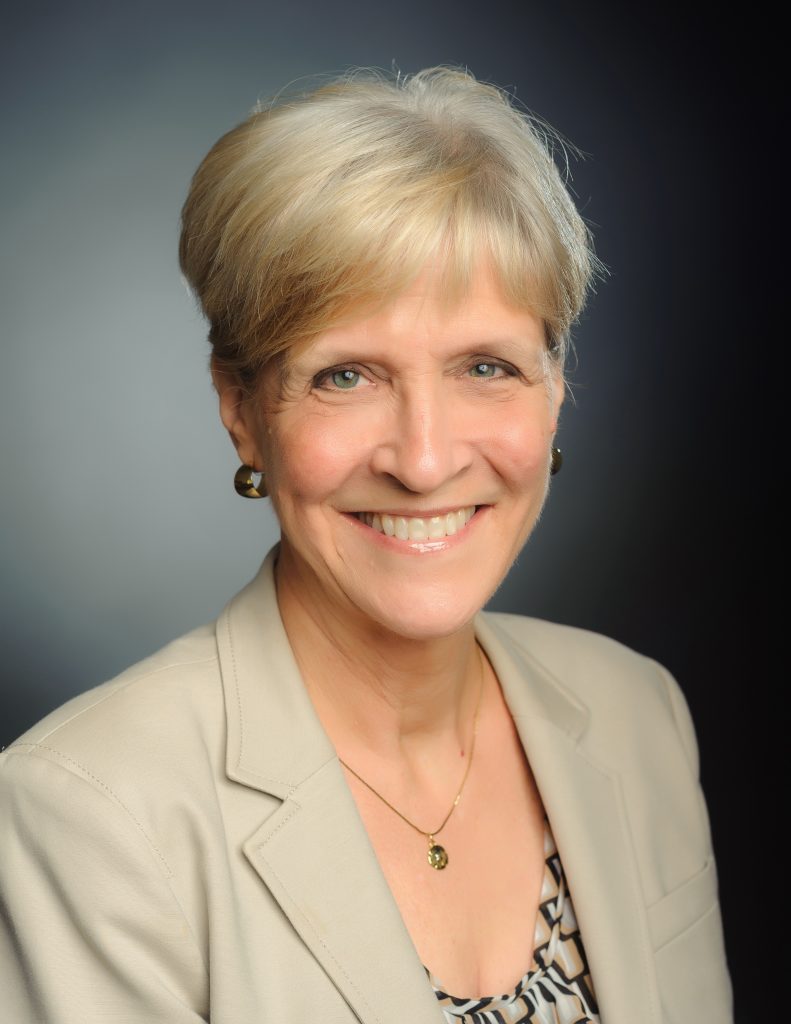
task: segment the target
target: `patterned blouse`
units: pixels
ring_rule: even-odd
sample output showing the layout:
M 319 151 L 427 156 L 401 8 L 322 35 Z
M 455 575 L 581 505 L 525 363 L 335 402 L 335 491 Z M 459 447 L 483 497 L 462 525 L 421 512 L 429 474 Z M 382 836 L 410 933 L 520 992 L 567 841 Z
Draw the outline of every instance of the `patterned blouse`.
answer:
M 586 956 L 560 859 L 549 824 L 545 818 L 545 865 L 541 898 L 536 924 L 532 965 L 512 991 L 505 994 L 471 999 L 450 995 L 437 977 L 425 968 L 448 1024 L 590 1024 L 600 1024 L 596 1000 Z

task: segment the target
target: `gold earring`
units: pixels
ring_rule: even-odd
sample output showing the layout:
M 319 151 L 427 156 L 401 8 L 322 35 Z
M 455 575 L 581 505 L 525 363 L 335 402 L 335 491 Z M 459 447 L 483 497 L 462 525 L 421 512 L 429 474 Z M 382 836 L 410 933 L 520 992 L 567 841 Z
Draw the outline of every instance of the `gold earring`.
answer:
M 234 478 L 234 486 L 236 491 L 240 496 L 248 498 L 262 498 L 266 497 L 268 493 L 265 483 L 265 476 L 263 471 L 258 471 L 246 464 L 242 464 L 236 472 Z M 257 473 L 260 474 L 260 481 L 257 486 L 253 480 L 253 475 Z
M 551 452 L 550 475 L 555 475 L 561 469 L 563 460 L 561 449 L 553 446 Z

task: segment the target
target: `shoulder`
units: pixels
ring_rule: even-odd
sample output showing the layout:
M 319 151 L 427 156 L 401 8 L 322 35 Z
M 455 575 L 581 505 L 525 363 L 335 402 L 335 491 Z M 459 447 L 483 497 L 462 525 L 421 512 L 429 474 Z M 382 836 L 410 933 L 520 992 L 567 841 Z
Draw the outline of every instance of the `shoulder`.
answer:
M 681 877 L 690 865 L 701 865 L 711 854 L 711 836 L 706 803 L 700 786 L 699 755 L 695 730 L 684 693 L 675 678 L 662 664 L 607 636 L 587 630 L 514 614 L 487 613 L 485 618 L 526 687 L 539 689 L 546 718 L 555 724 L 574 723 L 575 763 L 617 781 L 643 862 L 652 863 L 664 848 L 668 862 Z M 683 867 L 677 866 L 677 852 L 666 847 L 669 836 L 690 854 Z M 655 885 L 649 874 L 646 885 Z
M 631 671 L 643 668 L 646 657 L 624 644 L 603 634 L 583 628 L 513 613 L 488 611 L 483 613 L 486 621 L 507 634 L 514 641 L 553 665 L 572 671 L 582 663 L 590 666 L 592 658 L 594 666 Z
M 125 806 L 134 798 L 133 791 L 142 779 L 161 779 L 165 785 L 175 786 L 202 769 L 212 774 L 216 769 L 206 751 L 221 751 L 221 731 L 224 725 L 224 705 L 213 623 L 194 630 L 177 639 L 109 681 L 84 692 L 60 705 L 0 752 L 0 789 L 13 777 L 18 782 L 25 771 L 24 762 L 36 761 L 40 773 L 46 760 L 56 775 L 62 770 L 78 776 Z
M 652 729 L 665 721 L 680 737 L 686 758 L 695 777 L 699 774 L 699 756 L 694 726 L 682 688 L 668 669 L 658 661 L 608 636 L 591 630 L 513 613 L 483 612 L 484 620 L 529 663 L 537 664 L 554 678 L 559 686 L 590 710 L 593 730 L 604 734 L 615 725 Z
M 587 697 L 594 697 L 602 692 L 601 687 L 618 689 L 639 687 L 653 689 L 662 700 L 665 696 L 665 685 L 662 675 L 663 668 L 657 662 L 622 643 L 606 635 L 582 628 L 517 614 L 500 612 L 484 612 L 485 621 L 530 658 L 540 663 L 567 686 Z

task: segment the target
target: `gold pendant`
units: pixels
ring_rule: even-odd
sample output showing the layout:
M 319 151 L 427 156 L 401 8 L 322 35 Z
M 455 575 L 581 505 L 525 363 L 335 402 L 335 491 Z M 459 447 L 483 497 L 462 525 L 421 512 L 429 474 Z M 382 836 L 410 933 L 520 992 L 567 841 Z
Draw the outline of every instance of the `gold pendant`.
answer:
M 429 847 L 427 859 L 430 866 L 436 870 L 442 870 L 448 865 L 448 856 L 444 847 L 436 843 L 433 836 L 429 836 Z

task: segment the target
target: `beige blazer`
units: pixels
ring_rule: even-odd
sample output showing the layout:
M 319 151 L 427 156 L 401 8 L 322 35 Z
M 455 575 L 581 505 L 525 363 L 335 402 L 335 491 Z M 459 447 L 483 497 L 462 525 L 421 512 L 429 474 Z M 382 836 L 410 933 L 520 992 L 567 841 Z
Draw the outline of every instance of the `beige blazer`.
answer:
M 444 1018 L 379 865 L 333 749 L 309 701 L 279 615 L 273 576 L 275 544 L 254 580 L 229 603 L 216 622 L 189 633 L 114 680 L 82 694 L 54 711 L 0 754 L 0 1019 L 11 1024 L 193 1024 L 211 1019 L 212 1024 L 441 1024 Z M 599 634 L 511 614 L 479 612 L 476 633 L 499 678 L 549 815 L 587 951 L 603 1024 L 727 1024 L 731 1019 L 731 990 L 724 952 L 716 873 L 692 723 L 681 690 L 662 666 Z

